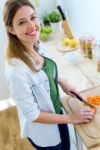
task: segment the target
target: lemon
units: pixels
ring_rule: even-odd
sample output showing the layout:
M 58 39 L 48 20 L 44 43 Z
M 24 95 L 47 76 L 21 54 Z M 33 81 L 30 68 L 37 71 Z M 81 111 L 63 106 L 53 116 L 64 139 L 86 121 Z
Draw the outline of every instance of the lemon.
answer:
M 71 40 L 65 37 L 63 40 L 63 44 L 67 46 L 69 45 L 70 41 Z
M 76 47 L 78 43 L 76 39 L 72 39 L 70 42 L 70 46 L 73 48 L 75 48 Z

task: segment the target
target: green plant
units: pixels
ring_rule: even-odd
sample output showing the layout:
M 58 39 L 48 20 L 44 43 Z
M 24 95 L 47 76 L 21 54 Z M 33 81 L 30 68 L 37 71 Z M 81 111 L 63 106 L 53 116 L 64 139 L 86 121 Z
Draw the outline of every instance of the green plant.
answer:
M 43 16 L 43 21 L 44 25 L 48 25 L 46 26 L 50 25 L 50 21 L 49 16 Z
M 51 23 L 56 23 L 60 21 L 61 21 L 61 17 L 58 11 L 52 11 L 49 15 L 49 19 Z
M 42 17 L 43 22 L 44 26 L 48 25 L 47 26 L 49 25 L 50 27 L 50 21 L 48 13 L 45 11 L 44 15 Z

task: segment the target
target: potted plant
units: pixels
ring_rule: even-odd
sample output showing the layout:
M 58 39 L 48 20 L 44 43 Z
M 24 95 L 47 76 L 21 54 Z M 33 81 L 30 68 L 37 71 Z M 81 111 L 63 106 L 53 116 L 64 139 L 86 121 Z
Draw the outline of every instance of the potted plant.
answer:
M 44 26 L 50 26 L 50 22 L 49 15 L 45 12 L 44 16 L 42 18 Z
M 53 10 L 55 11 L 50 12 L 48 16 L 49 16 L 50 24 L 53 31 L 53 32 L 57 32 L 58 30 L 61 31 L 62 27 L 61 18 L 60 14 L 57 10 Z

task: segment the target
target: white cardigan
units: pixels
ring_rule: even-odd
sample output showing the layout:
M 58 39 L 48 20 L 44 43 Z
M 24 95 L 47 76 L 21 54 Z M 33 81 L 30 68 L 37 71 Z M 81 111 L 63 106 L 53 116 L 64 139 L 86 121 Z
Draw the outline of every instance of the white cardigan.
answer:
M 45 72 L 41 70 L 35 73 L 32 72 L 25 63 L 18 59 L 13 59 L 12 63 L 15 65 L 6 64 L 6 70 L 5 72 L 8 85 L 9 88 L 11 93 L 11 97 L 15 100 L 18 112 L 19 119 L 21 131 L 21 137 L 23 138 L 28 137 L 32 139 L 35 144 L 42 147 L 53 146 L 54 146 L 60 143 L 61 141 L 59 132 L 57 124 L 47 124 L 37 123 L 33 121 L 36 120 L 40 114 L 40 110 L 42 111 L 55 113 L 55 112 L 52 101 L 50 97 L 50 90 L 49 81 Z M 50 58 L 50 57 L 47 53 L 42 45 L 40 47 L 39 53 L 44 56 Z

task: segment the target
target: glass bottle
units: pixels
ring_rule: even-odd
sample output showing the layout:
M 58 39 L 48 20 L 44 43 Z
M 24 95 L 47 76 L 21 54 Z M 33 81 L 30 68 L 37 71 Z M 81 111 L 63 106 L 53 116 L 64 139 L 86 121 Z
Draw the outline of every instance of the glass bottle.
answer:
M 97 45 L 97 71 L 100 72 L 100 45 Z
M 86 56 L 91 59 L 92 59 L 92 52 L 93 44 L 91 40 L 87 40 L 86 45 Z

